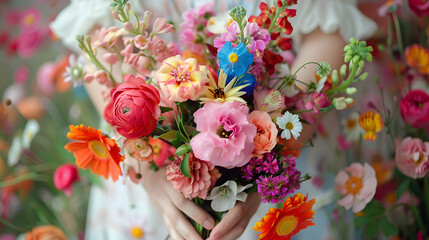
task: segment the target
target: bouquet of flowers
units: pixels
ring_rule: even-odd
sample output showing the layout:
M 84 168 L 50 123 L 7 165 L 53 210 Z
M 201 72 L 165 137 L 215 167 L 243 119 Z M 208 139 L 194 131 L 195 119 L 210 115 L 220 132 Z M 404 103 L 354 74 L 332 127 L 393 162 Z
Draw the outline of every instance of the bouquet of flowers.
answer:
M 295 160 L 302 145 L 296 141 L 303 129 L 303 123 L 315 123 L 314 114 L 330 111 L 335 108 L 341 110 L 354 102 L 350 96 L 357 91 L 350 84 L 367 79 L 368 74 L 361 72 L 366 61 L 372 61 L 372 48 L 361 42 L 351 39 L 351 43 L 345 47 L 345 63 L 339 71 L 331 69 L 327 62 L 316 63 L 317 71 L 313 82 L 302 82 L 295 76 L 305 65 L 292 74 L 288 72 L 287 55 L 291 53 L 291 39 L 287 37 L 293 29 L 288 19 L 295 16 L 296 10 L 289 8 L 297 2 L 292 0 L 275 1 L 272 8 L 263 2 L 259 5 L 260 15 L 246 18 L 246 9 L 240 6 L 229 11 L 229 16 L 223 17 L 214 15 L 212 3 L 190 10 L 183 15 L 184 21 L 181 25 L 180 43 L 169 42 L 163 38 L 180 27 L 162 18 L 153 19 L 152 12 L 145 12 L 142 20 L 133 12 L 127 0 L 113 0 L 111 4 L 112 16 L 122 23 L 123 27 L 100 28 L 93 37 L 78 35 L 77 39 L 83 52 L 74 65 L 70 66 L 69 77 L 76 82 L 98 82 L 106 89 L 101 93 L 108 103 L 104 111 L 104 118 L 119 135 L 114 139 L 91 127 L 71 126 L 67 136 L 74 141 L 64 147 L 75 155 L 77 166 L 116 181 L 124 173 L 137 183 L 141 177 L 140 169 L 126 162 L 145 162 L 156 170 L 166 165 L 166 176 L 173 186 L 187 198 L 202 206 L 218 220 L 239 201 L 246 201 L 248 192 L 259 191 L 263 202 L 280 203 L 300 188 L 300 183 L 310 178 L 308 174 L 303 175 L 296 168 Z M 282 210 L 273 208 L 253 229 L 261 232 L 260 239 L 288 239 L 302 229 L 312 225 L 314 199 L 307 201 L 307 196 L 299 194 L 287 199 Z M 202 237 L 207 237 L 210 232 L 194 222 L 195 227 Z M 293 222 L 295 227 L 284 231 L 278 230 Z

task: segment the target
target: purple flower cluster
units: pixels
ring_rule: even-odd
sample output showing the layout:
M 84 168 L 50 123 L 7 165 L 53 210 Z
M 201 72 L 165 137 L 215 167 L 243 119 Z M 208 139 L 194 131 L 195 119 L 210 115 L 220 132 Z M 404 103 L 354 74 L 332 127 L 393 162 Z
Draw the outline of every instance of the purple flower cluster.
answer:
M 202 46 L 197 42 L 205 38 L 215 36 L 214 34 L 208 31 L 206 27 L 208 22 L 209 18 L 214 15 L 213 8 L 214 8 L 213 3 L 208 3 L 195 8 L 193 8 L 183 14 L 181 18 L 185 21 L 180 25 L 183 29 L 181 36 L 181 45 L 185 46 L 186 49 L 195 52 L 199 52 L 203 51 Z
M 250 180 L 255 179 L 258 186 L 258 192 L 261 194 L 263 202 L 277 203 L 282 201 L 288 195 L 293 193 L 300 188 L 299 178 L 300 179 L 301 172 L 296 170 L 296 158 L 292 156 L 287 156 L 278 161 L 275 157 L 275 152 L 270 152 L 272 153 L 265 154 L 264 158 L 252 158 L 246 166 L 242 167 L 243 178 Z

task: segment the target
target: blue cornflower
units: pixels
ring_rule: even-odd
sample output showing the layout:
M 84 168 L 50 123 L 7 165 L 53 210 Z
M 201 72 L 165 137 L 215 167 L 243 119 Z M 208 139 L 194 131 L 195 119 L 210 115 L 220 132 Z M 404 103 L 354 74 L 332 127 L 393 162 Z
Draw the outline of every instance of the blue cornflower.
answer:
M 253 74 L 249 73 L 247 73 L 239 77 L 237 77 L 236 81 L 235 86 L 237 86 L 248 85 L 239 91 L 241 91 L 246 92 L 245 96 L 249 96 L 253 93 L 257 82 Z M 236 76 L 229 75 L 228 74 L 227 80 L 227 84 Z
M 227 41 L 218 54 L 219 64 L 225 73 L 229 76 L 240 76 L 246 72 L 249 68 L 249 67 L 253 62 L 253 58 L 254 60 L 253 54 L 250 54 L 244 44 L 240 43 L 237 47 L 233 48 L 231 42 Z

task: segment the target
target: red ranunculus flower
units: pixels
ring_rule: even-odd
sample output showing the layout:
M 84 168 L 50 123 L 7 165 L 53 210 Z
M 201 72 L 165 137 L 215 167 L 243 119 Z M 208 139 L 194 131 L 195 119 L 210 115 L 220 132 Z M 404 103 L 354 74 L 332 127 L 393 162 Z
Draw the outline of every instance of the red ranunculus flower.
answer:
M 113 113 L 112 122 L 119 134 L 127 138 L 137 138 L 148 135 L 155 129 L 158 118 L 159 119 L 161 112 L 159 104 L 160 102 L 160 96 L 158 90 L 154 87 L 152 85 L 146 84 L 144 79 L 130 75 L 124 75 L 124 83 L 119 85 L 117 88 L 111 90 L 111 97 L 113 104 Z
M 401 100 L 400 105 L 400 109 L 403 120 L 408 124 L 416 128 L 429 128 L 429 96 L 424 90 L 416 89 L 411 91 Z
M 410 9 L 414 12 L 419 16 L 425 16 L 429 15 L 429 1 L 425 0 L 409 0 L 408 2 Z

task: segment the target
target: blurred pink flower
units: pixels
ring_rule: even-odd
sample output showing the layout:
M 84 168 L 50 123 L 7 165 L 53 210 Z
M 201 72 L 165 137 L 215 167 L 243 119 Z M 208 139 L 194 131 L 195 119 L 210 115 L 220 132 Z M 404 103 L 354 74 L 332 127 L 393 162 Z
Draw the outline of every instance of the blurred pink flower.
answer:
M 349 148 L 351 144 L 347 140 L 344 135 L 338 135 L 337 140 L 340 152 L 344 152 L 347 148 Z
M 152 148 L 147 141 L 147 140 L 140 138 L 136 138 L 138 139 L 126 139 L 123 145 L 123 149 L 125 153 L 131 156 L 140 161 L 148 161 L 152 160 L 153 156 L 153 150 Z
M 20 25 L 23 31 L 24 32 L 30 30 L 28 29 L 38 28 L 42 20 L 42 13 L 39 8 L 32 7 L 27 9 L 21 14 L 20 19 Z
M 222 103 L 214 102 L 208 102 L 194 113 L 194 120 L 196 124 L 196 128 L 200 133 L 191 139 L 190 143 L 196 157 L 200 159 L 214 163 L 215 165 L 227 168 L 240 167 L 244 165 L 250 160 L 254 147 L 254 139 L 256 135 L 256 127 L 248 121 L 248 107 L 240 102 L 226 102 Z
M 125 29 L 118 27 L 114 26 L 116 27 L 111 27 L 107 29 L 105 28 L 101 28 L 95 32 L 95 35 L 92 41 L 92 44 L 96 47 L 110 48 L 114 46 L 120 39 L 122 36 L 127 34 L 128 33 Z
M 168 23 L 166 19 L 162 18 L 157 18 L 154 23 L 152 31 L 151 35 L 152 34 L 159 34 L 172 32 L 174 31 L 174 27 L 173 25 Z
M 22 65 L 15 71 L 14 76 L 14 82 L 19 85 L 21 85 L 25 84 L 28 79 L 30 72 L 29 68 L 27 66 L 23 65 Z
M 150 39 L 149 41 L 145 36 L 141 35 L 138 35 L 134 37 L 134 45 L 139 49 L 144 50 L 149 48 Z
M 69 163 L 65 163 L 57 168 L 54 174 L 54 184 L 56 188 L 62 191 L 68 196 L 70 196 L 72 192 L 72 188 L 74 183 L 80 179 L 77 167 L 76 166 Z
M 257 133 L 254 139 L 255 147 L 251 156 L 255 156 L 262 159 L 264 153 L 270 152 L 275 146 L 277 142 L 277 137 L 278 131 L 276 126 L 273 122 L 269 114 L 263 111 L 254 110 L 250 113 L 249 118 L 250 123 L 256 126 L 257 130 Z
M 149 137 L 149 145 L 152 147 L 153 151 L 153 162 L 159 167 L 163 167 L 166 163 L 170 163 L 169 157 L 173 156 L 176 150 L 174 147 L 169 144 L 158 138 L 155 139 L 151 137 Z
M 418 138 L 414 138 L 408 137 L 400 141 L 402 142 L 397 141 L 396 157 L 395 158 L 398 169 L 404 174 L 412 178 L 421 178 L 429 173 L 429 142 L 424 142 Z
M 20 23 L 21 15 L 19 11 L 15 9 L 9 9 L 6 12 L 4 16 L 5 24 L 8 26 L 14 26 Z
M 404 121 L 408 124 L 416 128 L 429 128 L 429 96 L 424 90 L 416 89 L 411 91 L 401 100 L 400 105 L 401 115 Z
M 363 166 L 359 163 L 354 163 L 345 169 L 340 171 L 335 178 L 336 188 L 339 193 L 346 196 L 344 198 L 340 199 L 337 203 L 347 209 L 351 209 L 356 213 L 364 209 L 367 204 L 371 201 L 375 194 L 377 185 L 377 182 L 374 169 L 368 164 L 366 162 Z
M 31 58 L 36 52 L 39 48 L 42 42 L 44 37 L 42 32 L 38 29 L 31 29 L 23 31 L 20 35 L 19 34 L 17 49 L 18 54 L 23 58 Z
M 429 14 L 429 1 L 425 0 L 408 0 L 408 3 L 411 10 L 419 16 L 428 16 Z
M 286 107 L 285 102 L 285 96 L 282 95 L 278 90 L 272 89 L 270 90 L 266 88 L 263 88 L 257 87 L 254 92 L 254 101 L 255 109 L 264 111 L 270 114 L 275 113 L 279 113 Z
M 378 8 L 378 16 L 381 17 L 385 17 L 388 12 L 393 12 L 397 10 L 398 6 L 402 6 L 402 0 L 386 0 L 385 3 Z
M 218 170 L 213 163 L 209 162 L 203 161 L 195 157 L 193 153 L 189 153 L 189 165 L 191 170 L 190 172 L 191 178 L 184 176 L 180 168 L 180 166 L 183 160 L 184 156 L 176 156 L 174 161 L 168 165 L 166 173 L 167 178 L 172 184 L 175 189 L 183 193 L 186 198 L 191 199 L 198 197 L 204 199 L 206 199 L 209 189 L 214 186 L 217 181 L 221 175 Z

